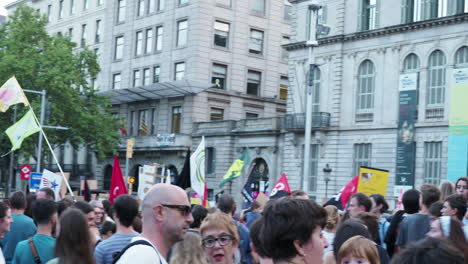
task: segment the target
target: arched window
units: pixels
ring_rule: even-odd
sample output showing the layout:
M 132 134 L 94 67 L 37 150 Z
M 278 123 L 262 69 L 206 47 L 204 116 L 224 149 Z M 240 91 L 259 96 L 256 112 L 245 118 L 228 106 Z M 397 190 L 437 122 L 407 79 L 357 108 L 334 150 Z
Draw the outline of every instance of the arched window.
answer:
M 418 56 L 413 53 L 411 53 L 404 59 L 403 66 L 403 72 L 408 73 L 415 72 L 419 72 L 420 64 Z
M 439 50 L 435 50 L 437 51 L 432 52 L 429 58 L 428 75 L 427 103 L 426 101 L 427 108 L 437 108 L 439 109 L 444 107 L 445 92 L 446 80 L 446 58 L 443 52 Z
M 320 99 L 321 79 L 321 72 L 319 68 L 317 67 L 315 67 L 314 73 L 313 92 L 312 101 L 313 99 L 312 105 L 313 109 L 312 112 L 315 113 L 320 112 Z
M 458 68 L 464 68 L 468 67 L 468 46 L 464 46 L 460 48 L 459 48 L 455 54 L 455 67 Z
M 358 74 L 358 80 L 357 97 L 356 112 L 357 116 L 356 121 L 371 121 L 373 117 L 372 113 L 374 105 L 375 74 L 375 70 L 374 65 L 370 60 L 366 60 L 359 65 Z

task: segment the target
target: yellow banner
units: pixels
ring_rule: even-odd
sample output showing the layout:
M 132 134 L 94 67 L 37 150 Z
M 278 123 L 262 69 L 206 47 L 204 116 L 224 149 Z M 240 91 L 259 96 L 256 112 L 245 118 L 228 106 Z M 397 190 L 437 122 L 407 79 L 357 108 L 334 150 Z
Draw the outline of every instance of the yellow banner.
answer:
M 359 173 L 359 178 L 357 192 L 363 193 L 367 195 L 376 194 L 380 194 L 384 196 L 386 195 L 387 184 L 388 182 L 389 171 L 373 168 L 365 167 L 361 167 Z

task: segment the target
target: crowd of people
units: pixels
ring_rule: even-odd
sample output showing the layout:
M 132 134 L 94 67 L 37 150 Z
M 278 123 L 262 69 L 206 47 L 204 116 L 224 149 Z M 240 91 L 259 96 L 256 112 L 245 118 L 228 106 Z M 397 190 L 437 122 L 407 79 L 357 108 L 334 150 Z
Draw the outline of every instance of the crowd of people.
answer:
M 310 199 L 305 192 L 298 190 L 288 196 L 262 203 L 254 201 L 247 210 L 238 210 L 234 197 L 229 194 L 222 194 L 217 200 L 216 207 L 210 208 L 190 204 L 186 191 L 177 186 L 168 184 L 155 184 L 141 201 L 130 195 L 120 195 L 113 202 L 96 200 L 75 202 L 66 198 L 56 202 L 52 189 L 44 188 L 35 193 L 16 192 L 0 203 L 0 236 L 1 240 L 0 263 L 27 264 L 110 264 L 115 263 L 168 264 L 313 264 L 317 263 L 334 264 L 383 264 L 387 263 L 410 264 L 414 263 L 451 264 L 466 263 L 468 259 L 468 177 L 461 177 L 455 184 L 446 181 L 439 187 L 425 183 L 418 189 L 407 190 L 402 197 L 403 210 L 390 211 L 385 197 L 379 194 L 366 195 L 362 193 L 352 194 L 344 211 L 332 205 L 323 206 Z

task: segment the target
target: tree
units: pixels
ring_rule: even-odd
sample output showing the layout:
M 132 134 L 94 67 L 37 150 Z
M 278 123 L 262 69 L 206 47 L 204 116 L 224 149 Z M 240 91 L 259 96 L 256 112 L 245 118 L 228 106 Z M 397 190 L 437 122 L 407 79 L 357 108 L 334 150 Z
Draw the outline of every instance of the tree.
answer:
M 46 17 L 25 6 L 19 6 L 15 13 L 9 17 L 8 21 L 0 26 L 0 86 L 14 74 L 23 89 L 47 91 L 47 99 L 51 104 L 51 118 L 46 125 L 66 127 L 70 130 L 61 130 L 45 129 L 46 134 L 54 147 L 69 142 L 74 148 L 89 147 L 101 158 L 115 151 L 119 141 L 118 122 L 109 112 L 110 106 L 109 99 L 97 93 L 90 84 L 90 80 L 95 79 L 99 71 L 96 53 L 86 48 L 76 48 L 76 44 L 70 41 L 68 37 L 59 35 L 49 36 L 45 28 L 47 21 Z M 4 132 L 12 123 L 13 108 L 5 113 L 0 113 L 0 155 L 8 152 L 12 146 Z M 35 149 L 38 136 L 32 136 L 23 142 L 23 146 L 19 151 L 23 157 L 35 157 Z M 38 117 L 40 113 L 40 96 L 30 94 L 26 94 Z M 28 109 L 18 104 L 18 120 Z M 6 158 L 0 158 L 0 167 L 5 169 Z M 44 150 L 44 155 L 50 152 Z

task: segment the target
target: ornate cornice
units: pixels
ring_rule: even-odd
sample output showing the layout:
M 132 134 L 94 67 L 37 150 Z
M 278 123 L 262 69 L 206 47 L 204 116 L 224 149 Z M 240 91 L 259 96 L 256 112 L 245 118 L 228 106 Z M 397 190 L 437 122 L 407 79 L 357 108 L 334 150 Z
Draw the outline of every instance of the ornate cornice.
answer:
M 468 13 L 451 16 L 433 19 L 392 26 L 367 31 L 359 32 L 348 34 L 336 35 L 328 37 L 318 39 L 320 46 L 333 44 L 338 43 L 350 42 L 355 41 L 396 34 L 431 28 L 439 27 L 454 24 L 458 24 L 463 23 L 468 21 Z M 289 51 L 294 50 L 307 48 L 306 41 L 300 41 L 283 45 L 284 48 Z

